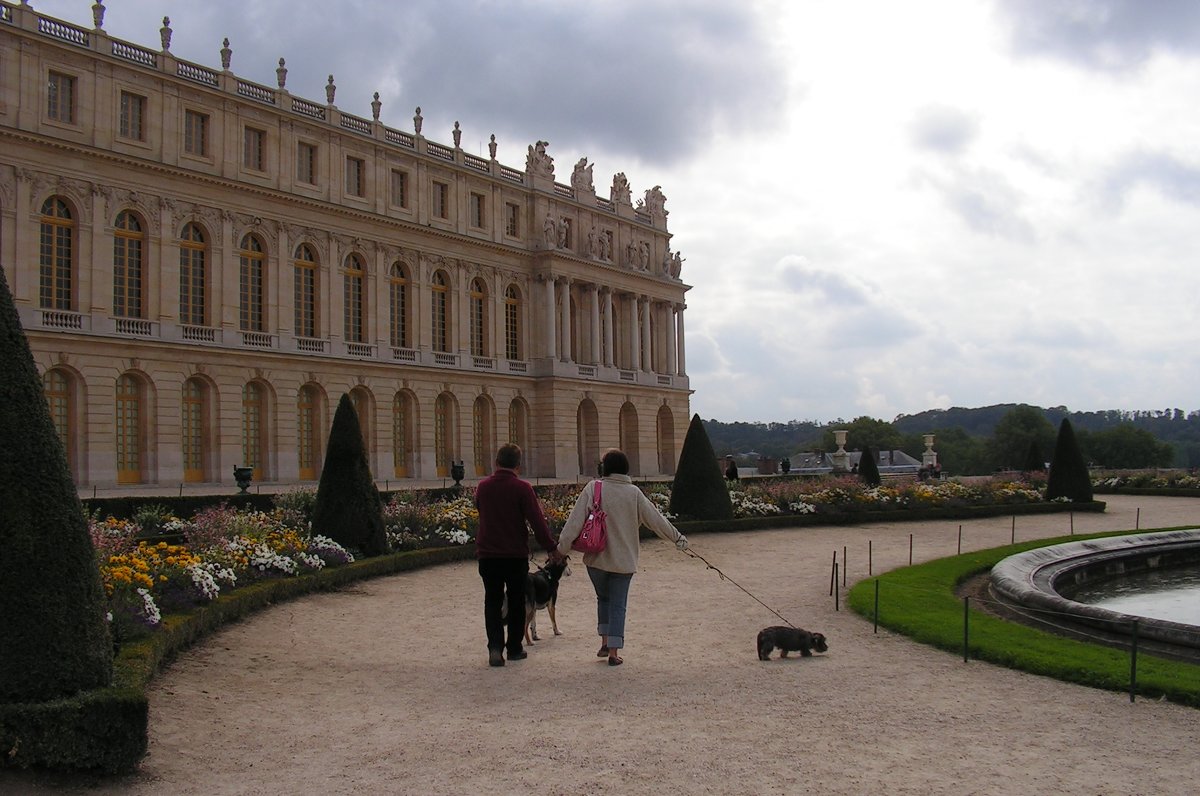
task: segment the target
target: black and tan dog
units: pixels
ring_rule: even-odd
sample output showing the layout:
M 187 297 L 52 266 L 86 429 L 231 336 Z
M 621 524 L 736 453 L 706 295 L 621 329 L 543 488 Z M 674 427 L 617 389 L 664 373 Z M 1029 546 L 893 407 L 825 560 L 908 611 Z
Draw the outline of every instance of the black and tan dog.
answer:
M 535 571 L 528 574 L 525 588 L 526 613 L 525 640 L 527 644 L 539 640 L 536 625 L 537 610 L 546 609 L 551 620 L 554 635 L 561 635 L 556 622 L 556 607 L 559 584 L 563 577 L 570 575 L 569 557 L 557 562 L 549 561 Z
M 759 659 L 765 661 L 769 659 L 770 654 L 777 646 L 781 651 L 780 658 L 786 658 L 789 651 L 799 651 L 803 657 L 810 657 L 813 651 L 824 653 L 828 648 L 824 635 L 796 628 L 780 626 L 772 626 L 763 629 L 757 636 L 757 649 Z

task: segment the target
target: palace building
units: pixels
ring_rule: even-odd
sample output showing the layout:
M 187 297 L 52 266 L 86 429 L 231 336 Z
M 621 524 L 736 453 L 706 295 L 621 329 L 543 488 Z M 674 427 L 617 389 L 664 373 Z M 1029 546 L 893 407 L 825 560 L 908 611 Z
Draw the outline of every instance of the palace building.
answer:
M 671 252 L 664 195 L 656 185 L 634 204 L 625 175 L 615 174 L 606 198 L 597 195 L 586 158 L 575 165 L 568 184 L 558 182 L 547 142 L 529 144 L 521 170 L 500 164 L 493 135 L 488 159 L 463 152 L 456 122 L 450 146 L 424 138 L 419 107 L 410 133 L 383 124 L 378 93 L 366 117 L 338 109 L 333 75 L 320 102 L 290 94 L 281 58 L 274 87 L 241 79 L 232 70 L 228 41 L 218 70 L 172 56 L 170 20 L 164 19 L 158 50 L 112 38 L 103 30 L 104 4 L 96 1 L 91 28 L 47 17 L 26 4 L 0 2 L 0 258 L 78 486 L 135 491 L 146 486 L 232 484 L 234 466 L 253 467 L 255 482 L 288 484 L 318 479 L 334 407 L 347 393 L 357 409 L 373 473 L 380 480 L 443 478 L 461 460 L 469 478 L 489 473 L 497 446 L 511 440 L 526 449 L 526 476 L 566 478 L 593 474 L 603 449 L 624 448 L 636 475 L 672 474 L 689 417 L 689 382 L 685 373 L 682 256 Z

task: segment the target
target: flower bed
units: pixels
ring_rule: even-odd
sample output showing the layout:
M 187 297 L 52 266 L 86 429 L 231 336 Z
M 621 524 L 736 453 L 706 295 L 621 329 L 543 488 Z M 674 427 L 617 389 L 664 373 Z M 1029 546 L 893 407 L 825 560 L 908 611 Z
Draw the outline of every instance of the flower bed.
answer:
M 1123 493 L 1168 496 L 1200 497 L 1200 477 L 1185 470 L 1167 471 L 1130 471 L 1102 473 L 1093 477 L 1093 488 L 1095 492 L 1105 494 Z

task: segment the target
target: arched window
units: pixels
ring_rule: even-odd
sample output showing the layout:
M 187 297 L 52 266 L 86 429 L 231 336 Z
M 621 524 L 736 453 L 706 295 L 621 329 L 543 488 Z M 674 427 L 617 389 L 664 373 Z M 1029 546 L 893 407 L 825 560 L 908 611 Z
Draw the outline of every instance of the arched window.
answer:
M 247 235 L 242 238 L 239 251 L 240 283 L 240 307 L 239 316 L 241 331 L 258 332 L 265 332 L 265 256 L 264 249 L 258 238 L 252 235 Z
M 43 388 L 55 430 L 74 475 L 74 403 L 70 379 L 62 370 L 52 369 L 47 371 L 43 377 Z
M 411 348 L 408 313 L 409 305 L 409 282 L 406 269 L 403 263 L 399 262 L 392 265 L 390 276 L 390 345 L 399 348 Z
M 579 458 L 579 473 L 585 476 L 596 476 L 601 453 L 599 447 L 599 430 L 598 411 L 593 401 L 585 398 L 580 404 L 577 411 L 577 450 Z
M 496 447 L 494 429 L 495 425 L 494 416 L 495 412 L 491 400 L 484 395 L 480 395 L 474 402 L 472 417 L 473 435 L 473 461 L 476 475 L 480 477 L 485 476 L 490 472 L 493 454 Z
M 348 342 L 361 343 L 365 342 L 364 324 L 365 320 L 365 306 L 364 293 L 365 271 L 362 260 L 357 254 L 351 254 L 346 259 L 344 265 L 344 339 Z
M 266 462 L 267 446 L 266 435 L 268 427 L 266 420 L 267 403 L 265 387 L 255 382 L 248 382 L 242 388 L 242 431 L 241 435 L 242 447 L 241 466 L 253 468 L 253 479 L 258 482 L 266 479 Z
M 450 306 L 448 280 L 444 272 L 439 270 L 434 273 L 431 282 L 431 302 L 432 346 L 433 350 L 439 352 L 449 352 L 449 329 L 448 325 Z
M 448 393 L 443 393 L 438 396 L 435 405 L 434 429 L 435 445 L 435 457 L 436 473 L 438 477 L 445 477 L 449 475 L 457 445 L 456 433 L 457 427 L 457 420 L 453 396 Z
M 640 451 L 639 422 L 636 409 L 632 403 L 627 401 L 620 409 L 619 418 L 619 446 L 626 454 L 630 463 L 630 475 L 640 475 Z
M 516 286 L 512 285 L 507 288 L 505 296 L 505 357 L 510 360 L 523 360 L 521 341 L 521 309 L 520 294 Z
M 662 474 L 674 475 L 676 462 L 675 455 L 675 436 L 672 411 L 665 403 L 658 409 L 657 420 L 658 472 Z
M 318 336 L 317 313 L 318 280 L 317 259 L 312 247 L 307 244 L 301 244 L 296 250 L 294 262 L 294 330 L 297 337 L 314 338 Z
M 481 279 L 475 278 L 470 285 L 470 344 L 472 356 L 481 357 L 489 357 L 489 336 L 487 332 L 487 294 L 485 285 Z
M 180 243 L 180 323 L 193 326 L 205 326 L 207 317 L 206 309 L 207 249 L 204 233 L 197 224 L 189 223 L 183 228 Z
M 143 397 L 141 386 L 136 378 L 127 374 L 119 377 L 116 384 L 116 398 L 115 429 L 117 481 L 122 484 L 140 483 L 142 479 L 144 434 L 143 429 L 144 416 Z
M 527 406 L 521 398 L 511 400 L 508 411 L 508 440 L 520 446 L 524 452 L 526 463 L 530 462 L 530 452 L 527 447 L 528 437 L 527 427 L 528 423 Z
M 143 298 L 145 234 L 139 219 L 131 211 L 121 211 L 115 220 L 113 264 L 113 313 L 114 317 L 135 318 L 144 318 Z
M 394 398 L 392 412 L 393 464 L 395 477 L 403 478 L 415 476 L 413 465 L 413 450 L 412 446 L 415 424 L 415 406 L 411 393 L 397 392 Z
M 206 457 L 205 387 L 200 380 L 193 378 L 184 382 L 182 393 L 181 416 L 181 446 L 184 480 L 188 482 L 205 481 Z
M 65 201 L 58 197 L 50 197 L 44 203 L 41 210 L 39 264 L 39 286 L 40 308 L 69 311 L 74 309 L 73 296 L 74 258 L 74 234 L 75 226 L 71 211 Z
M 312 385 L 305 385 L 299 390 L 297 408 L 297 429 L 298 433 L 297 448 L 299 479 L 304 480 L 315 480 L 317 476 L 317 458 L 319 450 L 317 438 L 318 428 L 317 420 L 318 416 L 317 391 Z

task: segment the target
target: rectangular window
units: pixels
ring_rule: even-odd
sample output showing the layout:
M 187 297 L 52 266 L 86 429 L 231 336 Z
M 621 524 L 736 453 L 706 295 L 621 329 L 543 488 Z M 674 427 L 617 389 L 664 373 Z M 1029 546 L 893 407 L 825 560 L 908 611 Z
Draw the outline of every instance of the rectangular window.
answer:
M 448 218 L 448 197 L 449 185 L 435 180 L 432 184 L 432 215 L 437 218 L 445 219 Z
M 123 91 L 120 95 L 120 119 L 119 124 L 120 136 L 127 139 L 145 141 L 145 134 L 144 123 L 147 99 L 142 96 Z
M 512 203 L 506 203 L 505 214 L 505 232 L 507 236 L 515 238 L 520 238 L 520 209 L 519 205 Z
M 75 111 L 76 77 L 67 74 L 51 71 L 49 75 L 47 102 L 47 115 L 51 119 L 68 124 L 75 124 Z
M 406 208 L 408 207 L 408 176 L 407 172 L 393 169 L 391 172 L 390 185 L 390 202 L 392 206 Z
M 365 195 L 365 191 L 364 174 L 365 164 L 362 159 L 351 157 L 346 157 L 346 194 L 361 197 Z
M 208 157 L 208 137 L 209 115 L 190 110 L 185 110 L 184 125 L 184 151 L 188 154 L 203 157 Z
M 244 127 L 244 143 L 243 164 L 245 168 L 257 171 L 264 171 L 266 134 L 264 130 L 250 127 Z
M 317 150 L 314 144 L 299 142 L 297 149 L 297 181 L 305 184 L 316 185 L 316 160 Z
M 481 194 L 472 192 L 470 195 L 470 221 L 472 227 L 481 229 L 486 227 L 485 222 L 485 216 L 486 206 L 485 197 Z

